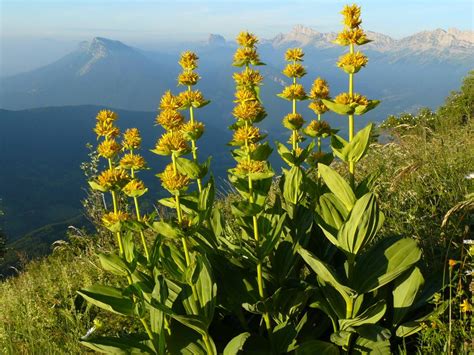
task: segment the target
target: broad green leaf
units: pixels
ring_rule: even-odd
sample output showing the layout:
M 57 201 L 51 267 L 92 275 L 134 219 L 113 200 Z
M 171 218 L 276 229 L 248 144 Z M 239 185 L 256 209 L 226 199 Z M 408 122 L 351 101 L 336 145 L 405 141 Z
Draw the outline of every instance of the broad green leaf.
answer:
M 394 287 L 392 292 L 393 298 L 393 324 L 398 325 L 408 313 L 416 298 L 422 290 L 424 283 L 424 279 L 419 268 L 416 267 L 402 277 L 395 280 Z
M 161 221 L 157 221 L 153 222 L 152 226 L 153 230 L 154 230 L 164 237 L 173 239 L 183 237 L 183 234 L 180 228 L 171 221 L 167 221 L 163 220 Z
M 214 181 L 213 177 L 211 177 L 204 188 L 203 188 L 201 193 L 199 195 L 199 209 L 202 211 L 206 211 L 213 206 L 215 191 L 214 185 Z
M 258 213 L 262 211 L 262 206 L 261 206 L 257 204 L 242 200 L 243 201 L 232 202 L 231 207 L 232 213 L 236 216 L 243 217 L 254 216 L 258 214 Z
M 359 335 L 356 339 L 355 343 L 353 346 L 353 350 L 351 354 L 367 354 L 388 355 L 392 354 L 390 347 L 390 342 L 389 340 L 391 335 L 389 330 L 377 325 L 373 324 L 371 325 L 365 325 L 357 328 L 356 330 Z
M 201 167 L 196 162 L 183 158 L 177 157 L 176 160 L 176 164 L 177 168 L 180 173 L 185 175 L 192 179 L 196 179 L 200 176 L 201 172 Z
M 314 354 L 323 355 L 339 355 L 340 353 L 339 348 L 333 344 L 328 342 L 317 340 L 310 340 L 305 342 L 298 346 L 296 350 L 296 355 L 316 355 Z
M 282 229 L 286 218 L 286 213 L 281 214 L 283 215 L 276 216 L 275 220 L 277 221 L 269 233 L 264 236 L 263 242 L 258 250 L 259 258 L 262 260 L 271 253 L 278 242 L 281 238 Z
M 344 148 L 349 144 L 346 140 L 339 136 L 335 134 L 331 136 L 331 148 L 336 156 L 342 160 L 346 162 L 347 162 L 347 157 L 345 154 L 346 150 Z
M 249 332 L 245 332 L 236 336 L 228 343 L 224 349 L 223 354 L 224 355 L 236 355 L 241 351 L 243 350 L 244 345 L 246 341 L 250 336 L 251 335 Z
M 149 347 L 139 340 L 129 336 L 121 338 L 109 337 L 98 337 L 84 338 L 80 340 L 81 344 L 91 349 L 102 353 L 117 354 L 147 354 L 155 352 Z
M 350 105 L 340 104 L 336 103 L 333 101 L 325 99 L 322 99 L 322 101 L 327 108 L 332 111 L 338 114 L 343 115 L 353 114 L 354 112 L 354 108 Z
M 368 149 L 373 125 L 369 124 L 355 135 L 350 143 L 347 144 L 344 149 L 344 154 L 347 158 L 346 162 L 347 161 L 358 162 L 366 153 Z
M 342 176 L 341 176 L 334 170 L 329 167 L 322 164 L 318 164 L 318 169 L 324 181 L 332 193 L 338 198 L 339 198 L 349 212 L 351 210 L 356 200 L 354 193 L 349 185 Z
M 379 105 L 381 101 L 377 100 L 369 100 L 369 101 L 368 105 L 359 105 L 355 107 L 354 115 L 362 115 L 373 109 Z
M 195 287 L 195 288 L 199 302 L 202 306 L 201 312 L 201 318 L 207 322 L 207 326 L 209 326 L 214 316 L 215 305 L 217 293 L 217 286 L 213 279 L 211 267 L 205 255 L 196 257 L 200 264 L 199 273 Z
M 329 241 L 336 246 L 340 246 L 337 238 L 337 233 L 347 217 L 348 211 L 341 201 L 332 193 L 325 193 L 320 197 L 319 202 L 316 206 L 316 221 Z
M 341 227 L 337 236 L 339 247 L 349 254 L 356 255 L 368 244 L 374 239 L 377 233 L 382 226 L 384 219 L 384 215 L 380 212 L 377 204 L 375 195 L 371 193 L 368 193 L 356 201 L 347 220 Z
M 289 149 L 283 144 L 279 142 L 275 142 L 276 147 L 278 152 L 281 157 L 287 164 L 291 166 L 294 165 L 295 161 L 295 158 Z
M 297 166 L 292 166 L 291 169 L 284 174 L 283 196 L 286 201 L 295 204 L 301 199 L 303 195 L 303 191 L 302 186 L 304 179 L 304 174 L 303 169 Z
M 295 326 L 290 322 L 286 321 L 275 326 L 272 331 L 273 333 L 272 335 L 274 351 L 279 354 L 283 354 L 288 353 L 296 346 L 296 340 L 297 332 Z
M 347 319 L 340 319 L 339 322 L 340 329 L 345 330 L 351 327 L 356 327 L 367 324 L 376 324 L 384 315 L 386 311 L 386 304 L 385 300 L 381 300 L 369 307 L 362 313 L 355 318 Z
M 421 258 L 421 252 L 415 240 L 408 238 L 401 239 L 387 238 L 376 244 L 356 260 L 352 285 L 360 293 L 364 293 L 376 290 L 395 279 L 415 264 Z
M 98 256 L 103 269 L 112 273 L 119 276 L 127 276 L 130 272 L 126 263 L 122 258 L 115 254 L 108 254 L 100 253 Z
M 132 300 L 130 297 L 126 297 L 122 294 L 122 290 L 114 287 L 101 285 L 95 285 L 76 291 L 89 302 L 101 308 L 118 314 L 127 315 L 134 315 L 134 305 Z
M 299 248 L 298 252 L 315 273 L 325 282 L 333 286 L 344 298 L 347 302 L 348 298 L 356 296 L 356 291 L 342 284 L 339 280 L 334 270 L 332 270 L 330 266 L 326 264 L 319 259 L 310 252 L 302 248 Z
M 273 150 L 268 143 L 269 142 L 265 142 L 259 145 L 258 145 L 256 149 L 250 153 L 250 156 L 252 160 L 262 161 L 266 161 L 272 152 Z

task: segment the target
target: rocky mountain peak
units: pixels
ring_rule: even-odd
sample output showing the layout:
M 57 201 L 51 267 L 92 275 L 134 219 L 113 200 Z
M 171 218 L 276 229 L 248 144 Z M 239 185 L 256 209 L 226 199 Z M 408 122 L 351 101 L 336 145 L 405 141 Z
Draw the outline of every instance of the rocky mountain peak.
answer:
M 226 42 L 225 38 L 221 35 L 217 34 L 209 34 L 208 38 L 207 43 L 211 45 L 224 45 Z

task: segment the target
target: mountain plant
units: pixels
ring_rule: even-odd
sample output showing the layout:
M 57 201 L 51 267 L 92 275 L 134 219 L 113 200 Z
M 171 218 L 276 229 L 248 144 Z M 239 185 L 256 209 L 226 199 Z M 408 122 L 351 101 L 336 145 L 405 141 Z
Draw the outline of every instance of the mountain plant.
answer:
M 167 160 L 167 166 L 158 175 L 162 186 L 171 195 L 158 201 L 168 209 L 166 213 L 145 215 L 140 212 L 139 199 L 148 190 L 136 176 L 138 170 L 145 168 L 145 161 L 136 152 L 141 142 L 137 129 L 126 130 L 121 143 L 116 142 L 119 132 L 114 123 L 117 117 L 112 111 L 101 111 L 97 117 L 96 132 L 101 141 L 96 151 L 106 160 L 107 168 L 89 183 L 93 189 L 109 194 L 113 204 L 101 221 L 116 238 L 117 253 L 97 255 L 104 269 L 123 278 L 123 283 L 113 286 L 97 285 L 80 290 L 79 294 L 95 306 L 138 320 L 142 327 L 120 337 L 97 337 L 92 333 L 80 340 L 85 346 L 104 352 L 216 354 L 259 353 L 278 354 L 292 352 L 297 354 L 390 353 L 407 337 L 418 332 L 431 315 L 424 305 L 433 293 L 417 265 L 422 251 L 411 237 L 377 238 L 385 219 L 373 190 L 373 175 L 357 178 L 354 170 L 369 148 L 372 124 L 355 133 L 354 119 L 376 107 L 379 102 L 354 92 L 354 75 L 367 64 L 367 56 L 353 49 L 370 41 L 361 27 L 360 7 L 353 5 L 343 8 L 344 28 L 335 41 L 350 51 L 341 57 L 338 64 L 349 76 L 349 90 L 331 99 L 327 82 L 318 77 L 308 93 L 298 81 L 306 72 L 301 63 L 305 53 L 299 48 L 290 48 L 284 56 L 288 63 L 283 73 L 293 81 L 278 95 L 292 103 L 292 111 L 283 118 L 283 125 L 291 131 L 289 147 L 276 141 L 277 151 L 287 165 L 278 178 L 268 162 L 272 149 L 257 125 L 267 116 L 259 95 L 264 76 L 255 68 L 262 65 L 257 48 L 258 38 L 247 31 L 239 34 L 233 65 L 242 69 L 233 75 L 236 84 L 233 135 L 230 145 L 237 165 L 227 172 L 235 193 L 225 201 L 216 201 L 213 178 L 207 178 L 210 162 L 199 162 L 197 142 L 204 132 L 204 125 L 196 120 L 195 110 L 209 103 L 201 92 L 192 88 L 198 81 L 196 53 L 184 52 L 179 62 L 183 69 L 177 81 L 188 88 L 175 96 L 168 90 L 162 97 L 156 122 L 166 130 L 151 151 Z M 342 138 L 321 117 L 328 109 L 348 117 L 349 140 Z M 297 102 L 309 99 L 317 118 L 303 128 L 305 121 L 297 109 Z M 329 165 L 334 156 L 348 166 L 348 180 Z M 321 139 L 331 137 L 331 153 L 323 153 Z M 303 133 L 313 139 L 305 146 Z

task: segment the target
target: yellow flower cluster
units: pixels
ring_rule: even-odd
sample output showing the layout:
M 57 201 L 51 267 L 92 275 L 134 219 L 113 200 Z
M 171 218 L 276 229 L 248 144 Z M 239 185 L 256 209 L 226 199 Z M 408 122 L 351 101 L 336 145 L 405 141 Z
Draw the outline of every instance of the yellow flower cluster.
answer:
M 122 146 L 113 139 L 108 139 L 100 143 L 97 149 L 98 154 L 102 157 L 107 159 L 111 159 L 115 157 L 120 151 Z
M 130 220 L 130 216 L 128 213 L 119 211 L 117 212 L 110 212 L 103 215 L 102 220 L 104 224 L 104 226 L 108 228 L 114 226 L 115 224 L 124 222 L 128 220 Z
M 122 190 L 127 196 L 132 197 L 136 197 L 140 196 L 147 191 L 147 190 L 144 184 L 141 180 L 135 179 L 133 179 L 127 183 Z
M 195 140 L 199 139 L 202 135 L 204 131 L 205 126 L 203 123 L 199 122 L 191 122 L 189 121 L 181 126 L 181 131 L 185 139 L 190 140 Z
M 343 22 L 346 27 L 350 28 L 354 28 L 359 27 L 362 22 L 360 18 L 361 12 L 360 6 L 354 4 L 352 5 L 346 5 L 341 12 L 343 16 Z
M 285 53 L 285 60 L 289 62 L 294 61 L 299 62 L 303 61 L 304 53 L 302 49 L 300 48 L 289 48 Z
M 130 169 L 139 170 L 143 169 L 147 166 L 143 157 L 137 154 L 128 153 L 123 156 L 119 164 L 122 169 Z
M 115 169 L 111 170 L 109 169 L 104 171 L 98 176 L 97 180 L 97 184 L 107 191 L 121 186 L 128 182 L 129 178 L 127 172 L 121 169 Z
M 200 78 L 198 74 L 194 72 L 187 71 L 180 73 L 178 76 L 178 83 L 179 85 L 190 86 L 196 85 L 198 81 Z
M 290 113 L 285 116 L 283 120 L 283 124 L 287 129 L 292 130 L 299 130 L 303 125 L 305 121 L 304 120 L 302 115 L 298 113 Z
M 234 133 L 233 138 L 233 142 L 238 145 L 253 144 L 258 142 L 262 137 L 259 128 L 254 126 L 245 126 L 238 128 Z
M 258 42 L 258 38 L 253 34 L 245 31 L 240 33 L 239 34 L 236 39 L 237 43 L 241 46 L 246 47 L 255 47 Z
M 256 70 L 251 69 L 247 69 L 242 72 L 238 73 L 234 73 L 233 76 L 235 82 L 238 87 L 250 87 L 252 88 L 261 84 L 263 80 L 263 76 Z
M 183 154 L 189 151 L 189 147 L 183 135 L 180 131 L 170 131 L 163 134 L 157 142 L 155 146 L 155 150 L 163 155 L 170 155 L 174 152 L 179 154 Z
M 337 96 L 336 97 L 334 101 L 338 104 L 349 105 L 353 104 L 365 106 L 369 104 L 369 102 L 367 98 L 361 94 L 355 93 L 352 96 L 347 93 L 342 93 Z
M 183 115 L 178 111 L 176 110 L 169 109 L 165 109 L 160 112 L 156 118 L 156 123 L 160 125 L 164 128 L 169 131 L 173 131 L 179 129 L 183 123 L 184 119 Z
M 357 73 L 362 67 L 365 67 L 368 62 L 368 58 L 359 51 L 355 53 L 348 53 L 340 57 L 338 63 L 337 61 L 337 66 L 342 68 L 346 73 L 351 74 Z
M 311 137 L 315 138 L 316 137 L 320 137 L 327 136 L 331 134 L 331 128 L 329 124 L 325 121 L 322 121 L 312 120 L 305 129 L 305 134 L 306 134 Z
M 328 99 L 330 94 L 329 86 L 327 81 L 319 77 L 314 80 L 309 96 L 312 100 L 308 107 L 312 110 L 319 115 L 323 114 L 328 111 L 328 109 L 321 100 L 324 99 Z
M 109 110 L 101 110 L 96 117 L 97 122 L 94 130 L 98 137 L 105 137 L 106 139 L 111 138 L 117 137 L 120 133 L 119 129 L 113 124 L 117 118 L 117 114 Z
M 193 70 L 197 68 L 197 62 L 199 58 L 198 57 L 194 52 L 188 51 L 184 51 L 181 55 L 179 62 L 178 62 L 180 66 L 184 69 L 189 70 Z
M 261 173 L 266 171 L 267 166 L 266 162 L 262 161 L 251 160 L 249 161 L 245 160 L 241 160 L 237 165 L 236 167 L 236 171 L 242 175 L 246 175 L 252 173 Z
M 123 148 L 130 150 L 139 149 L 141 145 L 142 138 L 141 138 L 139 130 L 136 128 L 130 128 L 132 129 L 127 129 L 123 135 L 123 140 L 122 144 Z
M 288 100 L 302 100 L 306 99 L 306 93 L 304 88 L 302 84 L 292 84 L 290 85 L 285 87 L 280 96 Z
M 253 122 L 263 115 L 266 115 L 265 110 L 259 101 L 254 98 L 255 101 L 248 101 L 242 102 L 235 106 L 232 113 L 236 119 L 249 122 Z
M 306 75 L 306 71 L 304 67 L 299 63 L 289 63 L 282 72 L 285 76 L 292 78 L 300 78 Z
M 190 181 L 187 176 L 178 172 L 174 170 L 173 164 L 168 164 L 163 172 L 159 176 L 162 182 L 162 186 L 166 189 L 171 192 L 176 192 L 182 190 L 188 186 Z
M 160 110 L 177 110 L 181 108 L 181 104 L 178 97 L 174 95 L 173 95 L 169 90 L 165 92 L 160 101 L 160 107 L 159 105 Z
M 178 98 L 181 104 L 181 109 L 192 107 L 190 106 L 197 108 L 202 106 L 207 103 L 202 93 L 198 90 L 188 90 L 181 92 L 178 96 Z
M 239 66 L 258 63 L 260 62 L 259 56 L 255 47 L 241 47 L 236 50 L 236 51 L 234 55 L 234 65 Z
M 339 33 L 334 43 L 344 46 L 353 45 L 362 45 L 369 42 L 365 33 L 360 27 L 362 21 L 360 17 L 361 13 L 360 7 L 356 5 L 346 5 L 341 12 L 343 16 L 344 29 Z

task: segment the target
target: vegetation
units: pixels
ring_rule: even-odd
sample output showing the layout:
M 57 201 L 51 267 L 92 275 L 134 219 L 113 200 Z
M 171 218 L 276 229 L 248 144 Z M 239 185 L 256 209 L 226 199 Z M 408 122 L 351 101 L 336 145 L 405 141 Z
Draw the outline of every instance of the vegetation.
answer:
M 288 64 L 283 73 L 294 80 L 279 96 L 291 102 L 292 112 L 283 118 L 283 125 L 291 131 L 289 144 L 276 142 L 277 152 L 287 165 L 277 179 L 267 159 L 273 151 L 256 125 L 267 116 L 259 96 L 262 77 L 254 67 L 261 65 L 255 36 L 246 32 L 239 35 L 234 65 L 243 69 L 233 75 L 236 82 L 232 151 L 237 166 L 228 172 L 235 193 L 216 201 L 209 160 L 201 163 L 197 142 L 205 130 L 196 117 L 197 109 L 208 103 L 194 86 L 198 83 L 196 54 L 187 51 L 181 56 L 179 83 L 188 88 L 178 95 L 164 93 L 156 122 L 167 129 L 152 151 L 170 160 L 164 171 L 157 175 L 170 195 L 158 201 L 166 208 L 162 213 L 142 214 L 140 201 L 148 190 L 136 174 L 147 167 L 138 152 L 142 141 L 137 129 L 128 129 L 120 140 L 114 112 L 100 111 L 95 131 L 100 140 L 97 151 L 107 164 L 101 173 L 94 168 L 98 163 L 94 154 L 87 173 L 92 190 L 86 205 L 89 218 L 99 230 L 94 237 L 74 229 L 68 242 L 58 243 L 52 256 L 30 264 L 23 273 L 0 284 L 0 340 L 6 353 L 83 353 L 90 349 L 107 352 L 194 353 L 331 353 L 467 353 L 472 350 L 470 321 L 472 295 L 466 270 L 472 270 L 472 246 L 465 244 L 472 222 L 472 180 L 466 179 L 472 168 L 473 74 L 468 76 L 460 92 L 452 95 L 438 111 L 389 118 L 380 128 L 384 143 L 376 142 L 372 124 L 355 133 L 353 121 L 379 103 L 353 91 L 355 74 L 367 64 L 367 58 L 353 47 L 369 42 L 361 28 L 360 8 L 354 5 L 343 8 L 344 26 L 336 41 L 350 50 L 337 63 L 348 75 L 348 91 L 331 98 L 327 81 L 317 77 L 308 96 L 297 80 L 304 75 L 303 51 L 298 48 L 287 50 Z M 320 117 L 329 109 L 348 118 L 349 141 L 344 139 Z M 308 99 L 316 117 L 306 127 L 296 105 Z M 331 138 L 331 153 L 322 151 L 321 139 Z

